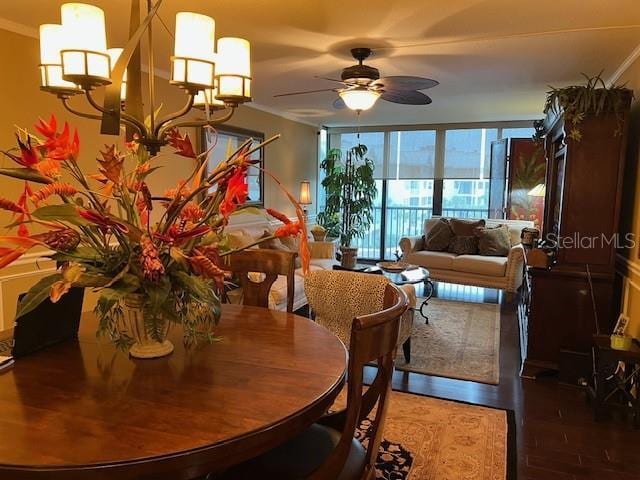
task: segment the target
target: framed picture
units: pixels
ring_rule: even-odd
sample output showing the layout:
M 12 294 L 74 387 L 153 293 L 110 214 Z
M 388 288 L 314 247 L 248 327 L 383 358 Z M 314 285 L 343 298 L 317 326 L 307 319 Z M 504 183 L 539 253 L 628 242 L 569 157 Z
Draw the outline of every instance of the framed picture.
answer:
M 233 152 L 248 139 L 253 139 L 252 145 L 257 145 L 264 141 L 264 133 L 233 127 L 223 125 L 216 128 L 215 132 L 210 129 L 201 129 L 200 136 L 202 151 L 211 150 L 208 157 L 208 162 L 207 171 L 210 172 L 221 162 L 225 160 L 229 151 Z M 247 182 L 248 184 L 248 199 L 247 204 L 259 206 L 263 206 L 264 198 L 264 175 L 262 170 L 251 166 L 248 170 Z M 262 148 L 251 154 L 251 159 L 260 161 L 256 166 L 264 167 L 264 153 Z

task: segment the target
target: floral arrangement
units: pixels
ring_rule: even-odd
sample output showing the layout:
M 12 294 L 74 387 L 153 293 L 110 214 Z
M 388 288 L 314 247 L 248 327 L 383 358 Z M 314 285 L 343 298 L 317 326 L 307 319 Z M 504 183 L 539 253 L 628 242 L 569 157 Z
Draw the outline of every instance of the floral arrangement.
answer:
M 18 148 L 2 152 L 17 164 L 17 168 L 0 168 L 0 174 L 25 182 L 17 202 L 0 197 L 0 209 L 12 212 L 15 221 L 8 227 L 17 230 L 16 235 L 0 237 L 0 268 L 6 267 L 34 247 L 46 247 L 45 256 L 56 261 L 59 267 L 56 273 L 43 278 L 29 290 L 18 306 L 17 318 L 29 312 L 47 297 L 56 302 L 72 287 L 93 288 L 100 294 L 95 310 L 99 320 L 99 331 L 121 346 L 132 345 L 133 339 L 119 327 L 123 318 L 126 297 L 136 295 L 142 299 L 146 334 L 160 342 L 169 324 L 183 324 L 185 344 L 214 339 L 213 330 L 219 319 L 221 298 L 225 283 L 225 257 L 236 251 L 230 248 L 224 232 L 231 216 L 244 209 L 248 194 L 246 177 L 248 168 L 259 168 L 250 158 L 253 152 L 278 138 L 274 137 L 254 147 L 249 139 L 212 171 L 207 172 L 207 152 L 197 155 L 188 136 L 175 129 L 169 132 L 168 142 L 178 155 L 192 159 L 194 166 L 191 175 L 160 195 L 150 190 L 148 180 L 158 168 L 147 152 L 135 139 L 120 150 L 114 145 L 105 147 L 97 161 L 95 173 L 85 174 L 79 164 L 80 140 L 76 129 L 73 133 L 67 123 L 59 130 L 55 116 L 48 121 L 40 120 L 35 127 L 40 136 L 20 130 L 17 135 Z M 309 255 L 302 209 L 291 194 L 283 189 L 296 208 L 297 222 L 273 210 L 267 211 L 284 223 L 271 238 L 300 235 L 300 254 L 304 269 L 308 270 Z M 159 220 L 152 223 L 152 211 Z

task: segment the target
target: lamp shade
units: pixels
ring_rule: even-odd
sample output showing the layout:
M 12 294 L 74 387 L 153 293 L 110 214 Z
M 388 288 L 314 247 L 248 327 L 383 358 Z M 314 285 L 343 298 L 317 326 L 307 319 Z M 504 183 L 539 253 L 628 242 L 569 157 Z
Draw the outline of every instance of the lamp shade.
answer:
M 205 89 L 198 91 L 194 98 L 193 106 L 199 108 L 203 109 L 207 107 L 215 109 L 224 108 L 225 106 L 224 102 L 216 98 L 217 92 L 217 88 L 213 88 L 211 89 Z
M 62 76 L 61 54 L 60 52 L 64 44 L 64 33 L 62 25 L 54 24 L 44 24 L 40 26 L 40 60 L 41 86 L 44 90 L 57 91 L 67 91 L 72 92 L 80 89 L 77 85 L 71 82 L 64 80 Z
M 123 49 L 121 48 L 111 48 L 107 50 L 107 52 L 110 58 L 111 66 L 111 70 L 113 70 L 117 61 L 122 53 Z M 122 80 L 120 97 L 123 102 L 126 98 L 127 70 L 125 68 L 124 76 Z
M 300 190 L 299 203 L 303 205 L 308 205 L 312 203 L 311 196 L 310 181 L 306 180 L 300 182 Z
M 530 190 L 528 193 L 529 196 L 538 197 L 544 197 L 546 194 L 546 188 L 544 183 L 540 183 Z
M 106 43 L 105 19 L 103 10 L 92 5 L 77 3 L 66 3 L 61 6 L 61 14 L 64 37 L 62 52 L 62 58 L 63 74 L 67 80 L 72 80 L 77 83 L 104 84 L 109 82 L 110 75 L 109 56 L 107 52 Z
M 172 60 L 172 81 L 185 87 L 198 86 L 213 88 L 214 78 L 215 20 L 208 16 L 191 12 L 178 12 L 176 16 L 176 24 L 174 50 L 174 56 Z
M 216 78 L 218 82 L 218 98 L 223 99 L 227 99 L 231 98 L 237 101 L 247 101 L 251 95 L 250 89 L 251 79 L 250 45 L 248 41 L 242 38 L 228 37 L 218 39 L 217 48 Z
M 339 92 L 339 95 L 350 110 L 363 111 L 372 108 L 380 96 L 379 92 L 369 90 L 365 87 L 358 87 L 350 89 L 346 89 Z

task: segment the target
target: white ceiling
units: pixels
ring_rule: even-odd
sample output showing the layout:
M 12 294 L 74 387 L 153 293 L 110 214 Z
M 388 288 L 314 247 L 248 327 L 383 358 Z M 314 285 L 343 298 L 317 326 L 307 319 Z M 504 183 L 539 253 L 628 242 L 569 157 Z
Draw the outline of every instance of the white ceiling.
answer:
M 355 114 L 347 110 L 337 111 L 331 105 L 337 94 L 330 92 L 273 99 L 273 94 L 309 89 L 332 88 L 334 84 L 313 76 L 338 77 L 342 68 L 354 63 L 348 49 L 358 46 L 374 47 L 375 55 L 367 62 L 379 69 L 382 75 L 415 75 L 437 79 L 441 85 L 424 92 L 432 97 L 433 103 L 427 106 L 403 106 L 380 101 L 360 118 L 362 125 L 464 122 L 539 118 L 548 85 L 564 85 L 580 81 L 581 73 L 598 74 L 602 69 L 605 80 L 611 76 L 640 43 L 640 2 L 636 0 L 540 0 L 534 1 L 492 0 L 366 0 L 165 0 L 159 13 L 170 29 L 174 29 L 174 16 L 177 11 L 190 10 L 211 15 L 217 20 L 217 36 L 241 36 L 251 40 L 253 61 L 253 96 L 256 104 L 295 116 L 308 122 L 332 126 L 356 124 Z M 34 29 L 40 24 L 58 22 L 60 0 L 0 1 L 0 17 Z M 129 0 L 84 0 L 102 7 L 106 12 L 110 46 L 122 46 L 128 30 Z M 156 65 L 168 71 L 173 40 L 156 21 Z

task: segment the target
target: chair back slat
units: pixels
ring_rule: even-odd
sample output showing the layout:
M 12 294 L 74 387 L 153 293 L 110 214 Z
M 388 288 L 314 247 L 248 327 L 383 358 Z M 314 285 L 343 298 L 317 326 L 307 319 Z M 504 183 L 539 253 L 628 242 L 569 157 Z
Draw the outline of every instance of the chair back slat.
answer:
M 287 277 L 287 312 L 293 312 L 294 283 L 295 279 L 295 258 L 297 254 L 293 252 L 265 249 L 249 249 L 229 255 L 228 268 L 238 276 L 243 292 L 243 304 L 268 308 L 269 304 L 269 291 L 280 274 Z M 251 272 L 264 274 L 264 278 L 260 282 L 249 276 Z

